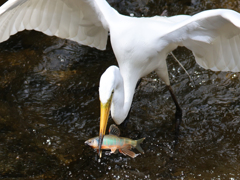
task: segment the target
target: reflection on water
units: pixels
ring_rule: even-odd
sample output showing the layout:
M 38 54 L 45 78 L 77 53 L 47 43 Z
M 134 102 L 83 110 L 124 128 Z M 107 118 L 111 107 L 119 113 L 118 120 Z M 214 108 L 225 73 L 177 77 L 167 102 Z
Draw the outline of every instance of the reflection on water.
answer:
M 98 83 L 100 76 L 109 65 L 116 64 L 110 45 L 104 52 L 79 45 L 73 42 L 52 37 L 48 37 L 40 33 L 23 31 L 25 32 L 19 33 L 0 45 L 0 168 L 1 178 L 18 179 L 77 179 L 167 179 L 194 178 L 199 179 L 222 178 L 237 178 L 240 174 L 239 159 L 240 143 L 239 145 L 240 129 L 239 117 L 240 112 L 239 87 L 240 73 L 216 73 L 205 70 L 196 65 L 190 52 L 184 48 L 178 48 L 174 53 L 188 71 L 194 81 L 195 87 L 191 87 L 190 81 L 185 73 L 171 57 L 168 58 L 169 70 L 171 82 L 183 109 L 183 119 L 179 143 L 175 148 L 173 139 L 172 122 L 174 116 L 175 108 L 170 96 L 164 84 L 158 80 L 157 76 L 153 73 L 144 78 L 135 95 L 132 108 L 131 119 L 126 129 L 122 130 L 123 135 L 133 139 L 146 138 L 142 146 L 146 153 L 134 159 L 119 154 L 104 155 L 100 162 L 96 153 L 89 147 L 84 145 L 85 140 L 98 135 L 99 117 Z M 126 14 L 133 13 L 138 16 L 159 14 L 166 8 L 171 15 L 183 13 L 193 14 L 201 10 L 222 7 L 235 9 L 240 11 L 238 1 L 200 1 L 196 0 L 188 1 L 156 1 L 116 1 L 112 3 L 117 9 Z

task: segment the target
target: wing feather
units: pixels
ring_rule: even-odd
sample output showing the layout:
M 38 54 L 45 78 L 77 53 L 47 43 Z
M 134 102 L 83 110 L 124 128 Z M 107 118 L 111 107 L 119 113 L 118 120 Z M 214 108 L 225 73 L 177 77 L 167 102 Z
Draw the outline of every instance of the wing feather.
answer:
M 65 3 L 62 8 L 61 19 L 60 21 L 67 22 L 63 24 L 64 23 L 60 23 L 59 25 L 59 29 L 61 29 L 61 31 L 59 31 L 59 35 L 58 36 L 65 38 L 66 38 L 70 37 L 70 33 L 69 28 L 71 21 L 71 9 L 69 8 L 68 7 Z
M 13 17 L 11 17 L 8 19 L 6 20 L 8 21 L 7 24 L 10 30 L 11 29 L 12 29 L 13 26 L 15 26 L 15 28 L 17 31 L 21 31 L 25 29 L 23 21 L 24 17 L 26 12 L 25 11 L 21 11 L 21 7 L 13 9 L 12 8 L 12 12 L 9 12 L 12 13 Z M 3 16 L 8 14 L 9 13 L 4 13 L 6 14 L 3 14 Z M 25 4 L 21 4 L 21 6 L 27 5 Z M 29 4 L 29 2 L 27 2 L 25 3 Z M 8 34 L 6 37 L 8 38 L 7 36 L 9 36 Z
M 220 9 L 216 10 L 210 10 L 199 13 L 182 21 L 178 23 L 167 33 L 163 36 L 161 38 L 167 41 L 181 46 L 185 46 L 192 51 L 195 57 L 197 63 L 204 68 L 209 69 L 216 71 L 231 71 L 235 72 L 240 71 L 240 59 L 239 55 L 240 45 L 240 14 L 232 10 L 227 10 Z
M 28 23 L 30 23 L 32 28 L 36 28 L 37 27 L 41 24 L 43 13 L 43 9 L 44 9 L 46 4 L 42 2 L 44 1 L 40 0 L 36 3 L 35 4 L 35 8 L 33 8 L 32 13 L 32 17 L 33 17 L 35 18 L 30 18 L 30 22 Z M 40 8 L 37 8 L 38 7 Z
M 105 19 L 102 15 L 98 6 L 95 1 L 89 0 L 8 0 L 4 5 L 0 7 L 0 31 L 1 35 L 0 38 L 0 42 L 7 40 L 10 36 L 16 33 L 25 29 L 31 30 L 35 30 L 40 31 L 48 35 L 52 35 L 57 36 L 61 38 L 66 38 L 77 42 L 82 44 L 97 48 L 101 50 L 105 50 L 108 36 L 108 26 Z
M 60 37 L 60 35 L 58 31 L 59 29 L 60 31 L 59 26 L 61 19 L 61 14 L 63 10 L 63 3 L 59 1 L 58 1 L 56 2 L 55 2 L 53 10 L 53 15 L 51 23 L 49 29 L 52 33 L 53 34 L 59 37 Z M 66 23 L 65 21 L 64 23 Z
M 33 8 L 29 8 L 29 6 L 25 6 L 25 11 L 22 22 L 23 22 L 23 27 L 24 25 L 25 29 L 29 30 L 33 29 L 30 25 L 31 18 L 32 16 L 32 12 L 35 7 L 37 3 L 35 2 L 33 2 L 31 6 Z

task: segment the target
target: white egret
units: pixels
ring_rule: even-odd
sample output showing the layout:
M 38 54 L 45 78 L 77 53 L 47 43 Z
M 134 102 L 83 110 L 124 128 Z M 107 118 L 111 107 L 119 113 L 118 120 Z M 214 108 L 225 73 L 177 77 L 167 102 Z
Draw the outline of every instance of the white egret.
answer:
M 185 46 L 192 51 L 198 64 L 204 68 L 216 71 L 231 71 L 236 72 L 240 70 L 240 14 L 232 10 L 226 10 L 222 9 L 214 10 L 207 10 L 192 16 L 186 15 L 179 15 L 171 17 L 142 17 L 140 18 L 121 15 L 104 0 L 8 0 L 0 9 L 0 42 L 7 40 L 9 36 L 25 29 L 40 31 L 48 35 L 54 35 L 63 38 L 69 39 L 88 46 L 103 50 L 105 49 L 109 32 L 112 47 L 120 68 L 110 67 L 102 76 L 99 89 L 101 105 L 100 132 L 100 142 L 105 132 L 110 109 L 114 121 L 118 124 L 122 123 L 126 117 L 130 109 L 136 84 L 139 79 L 155 70 L 160 79 L 166 83 L 174 100 L 176 107 L 176 114 L 180 114 L 179 121 L 181 121 L 181 109 L 171 89 L 166 62 L 166 58 L 169 53 L 179 46 Z

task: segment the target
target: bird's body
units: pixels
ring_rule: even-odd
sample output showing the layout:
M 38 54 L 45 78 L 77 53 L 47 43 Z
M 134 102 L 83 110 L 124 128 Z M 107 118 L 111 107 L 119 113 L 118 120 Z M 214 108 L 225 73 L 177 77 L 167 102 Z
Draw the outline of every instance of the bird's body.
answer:
M 48 35 L 53 35 L 75 41 L 81 44 L 96 48 L 104 51 L 106 47 L 109 31 L 112 47 L 118 63 L 120 71 L 115 68 L 109 68 L 117 75 L 112 78 L 101 78 L 99 91 L 100 95 L 101 107 L 100 135 L 101 139 L 105 133 L 106 125 L 110 107 L 114 121 L 118 124 L 122 123 L 127 116 L 130 109 L 137 81 L 142 77 L 154 71 L 170 88 L 170 84 L 166 62 L 166 58 L 169 52 L 180 46 L 184 46 L 192 51 L 197 63 L 204 68 L 216 71 L 231 71 L 236 72 L 240 71 L 240 14 L 231 10 L 221 9 L 204 11 L 193 16 L 181 15 L 170 17 L 141 17 L 141 18 L 125 16 L 120 14 L 108 4 L 106 0 L 8 0 L 0 9 L 0 42 L 7 40 L 9 36 L 25 29 L 40 31 Z M 171 89 L 169 88 L 171 94 L 174 100 L 177 111 L 181 113 L 181 109 Z M 114 82 L 119 79 L 118 83 Z

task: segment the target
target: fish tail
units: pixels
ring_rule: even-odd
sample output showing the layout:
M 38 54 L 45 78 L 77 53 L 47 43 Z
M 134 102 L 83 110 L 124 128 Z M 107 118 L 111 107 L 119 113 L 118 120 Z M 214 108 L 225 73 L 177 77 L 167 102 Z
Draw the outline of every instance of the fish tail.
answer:
M 142 138 L 142 139 L 137 140 L 137 143 L 135 147 L 140 153 L 144 154 L 144 152 L 140 145 L 144 140 L 146 138 Z

